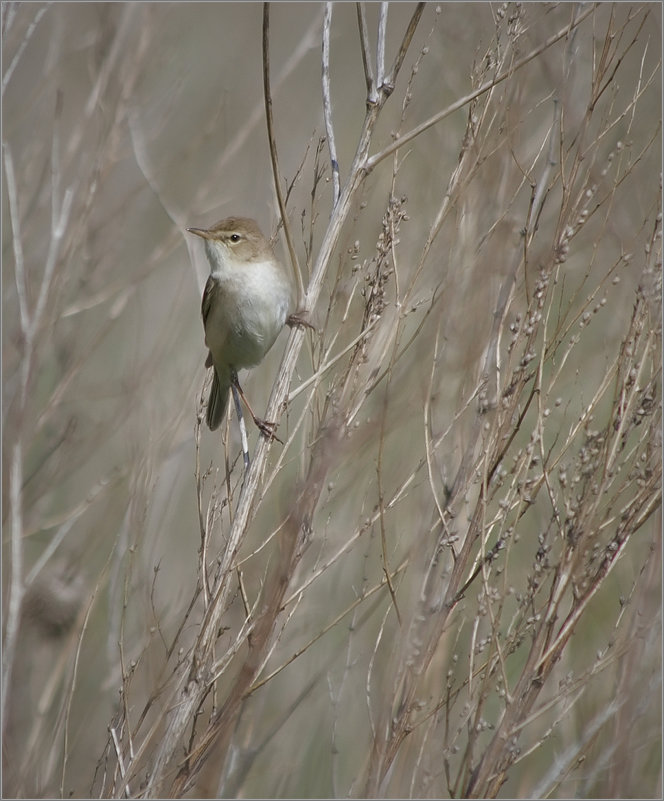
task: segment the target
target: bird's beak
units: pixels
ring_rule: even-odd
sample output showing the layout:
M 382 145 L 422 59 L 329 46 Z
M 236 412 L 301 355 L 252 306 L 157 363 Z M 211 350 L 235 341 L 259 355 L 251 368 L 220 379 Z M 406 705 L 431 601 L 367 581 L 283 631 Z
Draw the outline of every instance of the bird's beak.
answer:
M 212 235 L 211 236 L 211 232 L 206 229 L 202 229 L 193 227 L 190 227 L 185 230 L 191 233 L 201 237 L 205 239 L 210 239 Z

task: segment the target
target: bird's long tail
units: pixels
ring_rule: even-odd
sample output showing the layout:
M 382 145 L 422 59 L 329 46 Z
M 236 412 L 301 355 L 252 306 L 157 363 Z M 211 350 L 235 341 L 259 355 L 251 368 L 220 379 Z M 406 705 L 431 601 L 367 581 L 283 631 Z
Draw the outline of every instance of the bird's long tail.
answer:
M 221 380 L 215 367 L 208 403 L 206 420 L 208 427 L 213 431 L 217 429 L 223 420 L 228 405 L 230 386 L 230 382 Z

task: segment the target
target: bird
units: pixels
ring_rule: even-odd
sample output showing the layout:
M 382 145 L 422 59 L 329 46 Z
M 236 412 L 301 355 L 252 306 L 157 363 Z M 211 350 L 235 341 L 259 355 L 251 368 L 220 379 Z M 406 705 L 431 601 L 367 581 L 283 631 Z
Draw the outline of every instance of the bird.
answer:
M 257 366 L 269 351 L 285 324 L 298 324 L 304 321 L 293 314 L 295 299 L 292 279 L 275 255 L 255 220 L 245 217 L 227 217 L 209 228 L 186 228 L 189 232 L 203 238 L 210 267 L 210 273 L 203 293 L 201 307 L 207 354 L 205 366 L 214 368 L 205 421 L 212 432 L 219 427 L 226 413 L 231 386 L 235 386 L 259 429 L 268 437 L 275 438 L 274 425 L 257 417 L 245 397 L 238 380 L 237 370 Z

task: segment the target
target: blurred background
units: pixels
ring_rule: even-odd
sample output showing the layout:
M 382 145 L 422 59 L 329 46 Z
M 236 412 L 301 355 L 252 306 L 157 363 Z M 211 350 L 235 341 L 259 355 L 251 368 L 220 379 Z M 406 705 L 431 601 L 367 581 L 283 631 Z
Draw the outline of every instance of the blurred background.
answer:
M 573 473 L 593 427 L 602 431 L 615 405 L 614 365 L 624 355 L 637 295 L 646 289 L 653 335 L 634 350 L 645 366 L 637 379 L 652 390 L 653 431 L 661 419 L 658 257 L 661 159 L 661 8 L 600 5 L 570 39 L 542 46 L 571 20 L 571 5 L 427 4 L 396 86 L 373 135 L 372 154 L 541 45 L 542 52 L 485 98 L 463 107 L 378 164 L 361 188 L 332 259 L 290 391 L 346 347 L 346 356 L 321 378 L 314 395 L 298 394 L 281 422 L 280 435 L 306 421 L 284 452 L 274 443 L 263 496 L 240 555 L 248 597 L 257 597 L 278 537 L 256 550 L 278 527 L 306 470 L 309 449 L 330 398 L 347 410 L 344 441 L 331 456 L 307 552 L 291 582 L 303 589 L 282 628 L 265 675 L 312 641 L 302 654 L 249 699 L 233 737 L 234 764 L 214 757 L 194 791 L 204 796 L 361 797 L 376 725 L 397 703 L 395 656 L 412 648 L 381 579 L 409 559 L 397 582 L 401 615 L 415 615 L 439 510 L 462 473 L 468 482 L 455 527 L 472 518 L 482 474 L 463 470 L 470 442 L 480 452 L 477 406 L 499 295 L 506 287 L 539 186 L 547 195 L 527 259 L 515 277 L 498 347 L 509 365 L 510 331 L 517 331 L 572 208 L 583 218 L 551 283 L 545 313 L 554 354 L 547 366 L 546 450 L 570 443 L 555 467 Z M 108 727 L 121 716 L 141 738 L 160 708 L 161 691 L 200 624 L 200 511 L 215 508 L 208 557 L 213 564 L 229 525 L 228 486 L 237 491 L 241 462 L 234 419 L 224 439 L 196 428 L 206 376 L 200 297 L 208 271 L 201 242 L 185 231 L 234 214 L 255 217 L 285 262 L 265 127 L 261 40 L 262 5 L 254 3 L 3 3 L 3 66 L 3 796 L 110 795 L 103 778 L 116 758 Z M 501 791 L 505 797 L 656 796 L 661 793 L 661 522 L 656 498 L 612 572 L 589 604 Z M 278 3 L 270 10 L 271 78 L 279 167 L 305 286 L 332 211 L 331 181 L 321 96 L 322 3 Z M 480 654 L 486 591 L 471 591 L 450 620 L 421 679 L 420 704 L 432 711 L 403 746 L 380 794 L 437 797 L 453 794 L 455 763 L 475 764 L 501 714 L 500 683 L 481 689 L 482 720 L 474 719 L 473 654 Z M 347 176 L 365 113 L 366 88 L 354 4 L 334 4 L 331 31 L 331 99 L 341 177 Z M 557 552 L 544 490 L 536 505 L 504 525 L 523 528 L 502 568 L 502 630 L 508 640 L 539 547 Z M 598 535 L 609 537 L 637 479 L 626 477 L 642 457 L 657 473 L 660 444 L 635 432 L 622 484 L 606 502 Z M 348 362 L 364 316 L 388 228 L 392 232 L 379 321 L 360 366 Z M 241 378 L 255 409 L 264 410 L 288 337 L 285 331 L 261 366 Z M 415 6 L 390 3 L 386 51 L 391 64 Z M 521 429 L 503 463 L 508 483 L 530 434 Z M 230 633 L 242 622 L 244 610 L 239 590 L 226 622 Z M 375 48 L 378 4 L 367 6 L 368 28 Z M 514 640 L 515 659 L 503 680 L 511 681 L 524 664 Z M 589 103 L 605 59 L 604 89 Z M 496 495 L 485 511 L 487 522 L 502 508 Z M 552 126 L 556 167 L 547 179 Z M 566 189 L 554 177 L 574 163 Z M 448 719 L 438 717 L 437 700 L 447 697 Z M 580 416 L 595 398 L 592 425 Z M 555 490 L 565 510 L 565 478 Z M 196 482 L 204 473 L 201 508 Z

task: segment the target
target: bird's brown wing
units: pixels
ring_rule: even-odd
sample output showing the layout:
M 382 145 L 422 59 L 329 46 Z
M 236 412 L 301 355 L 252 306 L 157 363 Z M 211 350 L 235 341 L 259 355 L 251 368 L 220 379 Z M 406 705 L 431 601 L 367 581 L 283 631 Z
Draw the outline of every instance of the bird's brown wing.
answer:
M 204 328 L 211 308 L 212 299 L 215 289 L 215 282 L 210 274 L 206 283 L 202 298 L 201 310 Z M 209 350 L 208 353 L 205 364 L 206 367 L 211 367 L 213 364 L 211 352 Z
M 215 282 L 211 274 L 207 280 L 202 298 L 201 309 L 204 327 L 211 307 L 213 293 L 214 295 Z

